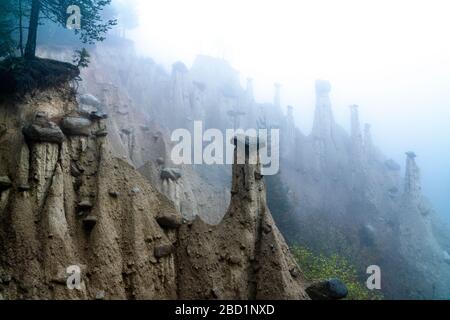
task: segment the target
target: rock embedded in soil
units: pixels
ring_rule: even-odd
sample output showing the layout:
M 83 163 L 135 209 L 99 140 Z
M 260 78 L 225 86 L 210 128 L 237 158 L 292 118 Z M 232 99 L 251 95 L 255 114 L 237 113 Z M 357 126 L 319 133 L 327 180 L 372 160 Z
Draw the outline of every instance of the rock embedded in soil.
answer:
M 28 141 L 37 142 L 41 142 L 58 143 L 58 144 L 62 143 L 64 139 L 64 135 L 60 128 L 54 123 L 49 121 L 45 126 L 38 124 L 33 123 L 28 125 L 24 127 L 22 131 L 25 137 Z
M 162 244 L 164 245 L 159 245 L 155 246 L 154 250 L 154 254 L 155 258 L 159 258 L 158 259 L 169 255 L 173 253 L 174 249 L 173 245 L 169 244 Z
M 104 300 L 105 298 L 105 292 L 103 291 L 98 291 L 96 294 L 96 300 Z
M 93 205 L 90 200 L 81 200 L 83 201 L 79 202 L 77 206 L 79 210 L 84 211 L 88 211 L 92 209 L 93 207 Z
M 6 126 L 5 126 L 1 124 L 0 125 L 0 137 L 4 135 L 7 131 L 7 130 Z
M 156 216 L 156 220 L 161 227 L 167 229 L 176 229 L 180 227 L 182 223 L 182 219 L 181 215 L 169 214 L 165 214 L 157 217 Z
M 101 111 L 96 110 L 98 111 L 93 111 L 89 114 L 89 118 L 92 120 L 98 120 L 107 119 L 109 115 Z
M 161 170 L 161 179 L 169 179 L 174 181 L 178 180 L 181 176 L 181 172 L 180 169 L 176 168 L 165 168 Z
M 108 192 L 109 195 L 114 198 L 118 198 L 119 194 L 118 192 L 114 191 L 112 191 L 112 190 Z
M 0 176 L 0 190 L 4 190 L 9 189 L 12 185 L 12 183 L 8 176 Z
M 83 225 L 86 229 L 90 230 L 93 229 L 97 222 L 97 217 L 92 215 L 90 215 L 83 219 Z

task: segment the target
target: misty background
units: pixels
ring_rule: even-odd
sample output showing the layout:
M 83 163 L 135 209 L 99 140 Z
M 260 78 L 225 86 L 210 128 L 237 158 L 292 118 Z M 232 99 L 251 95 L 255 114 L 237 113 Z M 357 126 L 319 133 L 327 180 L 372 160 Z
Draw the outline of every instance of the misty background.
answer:
M 433 203 L 436 210 L 450 222 L 450 87 L 450 43 L 447 39 L 450 22 L 448 15 L 450 4 L 445 0 L 410 1 L 313 0 L 305 1 L 271 0 L 260 1 L 216 0 L 168 0 L 160 1 L 138 0 L 113 0 L 119 11 L 134 5 L 137 24 L 125 35 L 135 41 L 138 53 L 153 58 L 169 70 L 174 62 L 181 60 L 189 67 L 198 53 L 226 59 L 239 73 L 244 87 L 247 77 L 254 78 L 255 97 L 259 102 L 272 101 L 274 81 L 282 84 L 282 106 L 293 105 L 297 125 L 307 135 L 312 127 L 315 100 L 314 83 L 315 79 L 328 79 L 333 85 L 331 96 L 335 118 L 344 128 L 349 129 L 349 104 L 360 105 L 360 121 L 371 124 L 374 142 L 386 156 L 391 157 L 404 167 L 405 151 L 413 150 L 418 154 L 417 162 L 421 169 L 423 190 Z

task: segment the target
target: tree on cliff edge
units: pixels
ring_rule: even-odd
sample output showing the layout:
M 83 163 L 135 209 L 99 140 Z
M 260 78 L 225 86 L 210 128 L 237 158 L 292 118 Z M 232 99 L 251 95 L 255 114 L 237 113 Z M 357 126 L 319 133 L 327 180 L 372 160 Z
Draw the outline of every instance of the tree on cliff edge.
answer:
M 30 0 L 0 0 L 0 57 L 14 56 L 17 49 L 20 51 L 21 56 L 23 56 L 23 41 L 25 28 L 24 25 L 24 21 L 29 17 L 29 5 Z
M 31 12 L 29 20 L 28 36 L 25 51 L 25 59 L 31 59 L 35 58 L 37 35 L 39 24 L 39 19 L 41 15 L 45 18 L 64 27 L 65 27 L 69 16 L 67 12 L 67 8 L 72 5 L 76 5 L 80 8 L 81 16 L 81 26 L 80 30 L 75 30 L 75 33 L 79 34 L 81 39 L 84 43 L 88 43 L 92 44 L 97 41 L 104 41 L 104 35 L 110 28 L 116 24 L 116 20 L 103 21 L 101 15 L 103 8 L 111 3 L 111 0 L 31 0 Z
M 14 42 L 11 36 L 11 30 L 15 27 L 12 20 L 12 16 L 9 8 L 11 8 L 11 0 L 0 1 L 0 57 L 6 56 L 10 54 L 13 50 Z

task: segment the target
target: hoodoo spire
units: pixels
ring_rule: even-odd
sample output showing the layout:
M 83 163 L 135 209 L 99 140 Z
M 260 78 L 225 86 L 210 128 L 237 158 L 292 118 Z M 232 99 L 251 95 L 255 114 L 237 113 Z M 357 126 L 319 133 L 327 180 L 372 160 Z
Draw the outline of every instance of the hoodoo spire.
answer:
M 351 136 L 353 140 L 357 141 L 362 140 L 360 127 L 358 110 L 359 106 L 357 105 L 350 105 L 349 108 L 350 108 L 351 118 Z
M 274 94 L 274 103 L 275 107 L 280 107 L 281 105 L 281 84 L 279 83 L 275 83 L 274 86 L 275 89 Z
M 371 131 L 371 125 L 367 123 L 365 123 L 364 128 L 364 149 L 366 156 L 370 156 L 372 154 L 373 146 Z
M 253 101 L 254 99 L 253 83 L 253 79 L 251 78 L 247 78 L 246 93 L 246 94 L 250 101 Z
M 293 107 L 289 105 L 287 107 L 287 112 L 285 120 L 285 124 L 283 128 L 283 133 L 282 133 L 284 137 L 282 141 L 282 152 L 283 156 L 288 157 L 289 157 L 289 154 L 292 154 L 295 148 L 295 130 L 296 130 L 294 118 L 293 113 Z
M 178 123 L 171 122 L 175 128 L 182 126 L 185 118 L 189 115 L 188 112 L 191 108 L 190 102 L 189 93 L 190 82 L 188 78 L 188 70 L 184 63 L 180 62 L 177 62 L 172 65 L 171 84 L 171 103 L 167 111 L 167 114 L 179 114 L 183 119 L 183 121 L 177 121 Z
M 350 105 L 349 108 L 350 108 L 351 122 L 351 141 L 353 156 L 359 158 L 362 154 L 362 144 L 363 144 L 361 131 L 360 126 L 358 109 L 358 105 Z
M 407 159 L 406 157 L 405 181 L 405 185 L 404 188 L 405 194 L 409 195 L 416 196 L 420 195 L 421 190 L 420 177 L 420 171 L 415 161 L 416 155 L 413 151 L 406 152 Z
M 287 114 L 286 118 L 287 122 L 287 128 L 289 133 L 289 137 L 292 137 L 293 135 L 293 131 L 295 130 L 295 126 L 293 114 L 293 107 L 290 105 L 288 105 L 287 108 Z
M 313 133 L 317 138 L 328 139 L 332 139 L 332 127 L 334 122 L 333 117 L 329 95 L 331 89 L 331 85 L 329 81 L 323 80 L 316 80 L 315 84 L 316 96 L 316 103 L 314 120 L 313 129 Z
M 288 251 L 288 247 L 274 222 L 266 203 L 265 184 L 258 156 L 266 142 L 256 136 L 237 135 L 233 138 L 234 150 L 234 162 L 232 166 L 232 184 L 230 204 L 227 212 L 221 223 L 215 226 L 208 225 L 199 219 L 194 220 L 190 225 L 183 225 L 179 231 L 178 262 L 179 260 L 177 279 L 181 299 L 194 299 L 198 297 L 220 299 L 291 299 L 308 299 L 300 269 Z

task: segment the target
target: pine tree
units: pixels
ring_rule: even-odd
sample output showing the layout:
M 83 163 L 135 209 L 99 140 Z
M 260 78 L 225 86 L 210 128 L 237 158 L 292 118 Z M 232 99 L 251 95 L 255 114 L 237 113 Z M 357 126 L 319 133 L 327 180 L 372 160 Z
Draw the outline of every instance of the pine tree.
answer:
M 267 204 L 276 223 L 288 243 L 293 242 L 296 235 L 296 225 L 293 206 L 288 196 L 288 189 L 281 179 L 280 173 L 276 175 L 266 176 L 265 179 L 267 187 Z
M 9 55 L 13 47 L 12 42 L 11 34 L 10 30 L 13 28 L 12 25 L 11 16 L 8 11 L 11 5 L 11 1 L 7 0 L 0 2 L 0 57 L 3 57 Z
M 103 9 L 112 2 L 109 0 L 31 0 L 31 12 L 29 22 L 27 43 L 25 50 L 25 59 L 32 59 L 35 57 L 37 37 L 37 33 L 39 25 L 39 20 L 41 16 L 53 22 L 65 27 L 68 19 L 67 8 L 71 5 L 75 5 L 79 7 L 81 12 L 81 29 L 74 31 L 79 35 L 81 40 L 85 43 L 93 44 L 97 41 L 102 41 L 105 39 L 104 35 L 112 26 L 116 24 L 116 20 L 109 20 L 104 22 L 101 15 Z
M 0 0 L 0 57 L 11 56 L 15 54 L 16 49 L 18 49 L 23 56 L 23 38 L 24 30 L 23 21 L 27 16 L 29 0 Z

